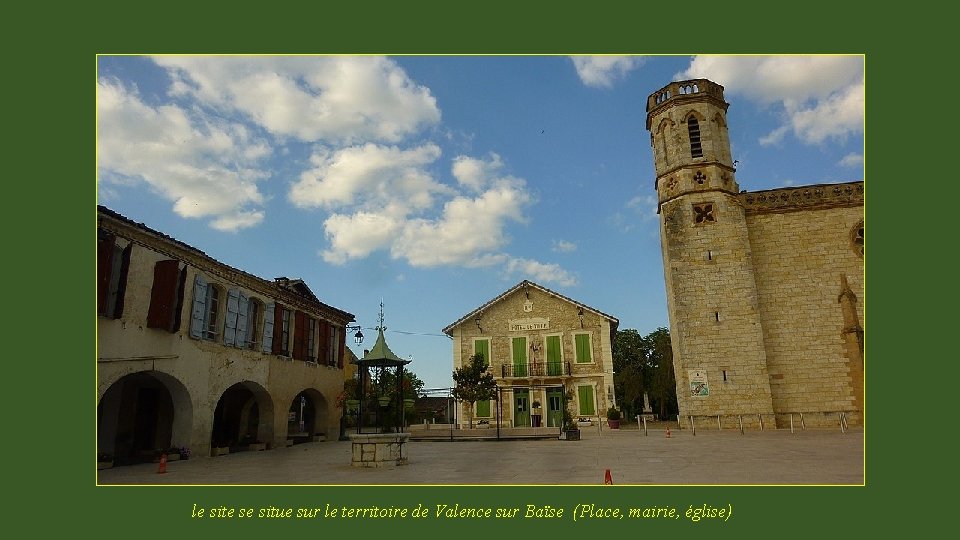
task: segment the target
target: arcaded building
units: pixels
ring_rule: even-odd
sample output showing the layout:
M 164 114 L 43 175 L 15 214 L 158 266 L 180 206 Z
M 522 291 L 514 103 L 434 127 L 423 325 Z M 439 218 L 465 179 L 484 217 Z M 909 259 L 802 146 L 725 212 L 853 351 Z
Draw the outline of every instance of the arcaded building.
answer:
M 598 421 L 610 407 L 616 407 L 613 376 L 612 344 L 619 322 L 617 318 L 530 281 L 524 280 L 446 327 L 442 331 L 453 339 L 453 369 L 459 369 L 475 354 L 482 354 L 498 386 L 499 400 L 475 403 L 473 417 L 475 422 L 506 427 L 561 427 L 566 394 L 571 395 L 570 410 L 574 416 Z M 463 403 L 457 419 L 464 426 L 470 417 Z
M 806 425 L 838 425 L 841 417 L 851 424 L 863 421 L 864 182 L 802 186 L 752 192 L 740 191 L 729 141 L 723 87 L 705 79 L 673 82 L 647 97 L 647 123 L 654 155 L 664 270 L 680 415 L 715 427 L 719 422 L 786 426 L 791 420 Z
M 244 449 L 266 449 L 324 437 L 337 440 L 340 414 L 335 401 L 344 383 L 345 326 L 354 319 L 352 314 L 321 302 L 301 279 L 279 278 L 268 281 L 222 263 L 191 246 L 100 206 L 97 212 L 97 452 L 110 455 L 119 464 L 151 459 L 159 451 L 186 447 L 194 458 Z

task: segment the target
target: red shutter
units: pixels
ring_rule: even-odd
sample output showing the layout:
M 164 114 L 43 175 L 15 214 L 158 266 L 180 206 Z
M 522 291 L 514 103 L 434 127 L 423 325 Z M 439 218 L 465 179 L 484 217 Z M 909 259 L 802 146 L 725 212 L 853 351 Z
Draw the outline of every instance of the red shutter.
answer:
M 154 270 L 154 277 L 147 323 L 148 328 L 161 328 L 169 331 L 172 327 L 174 306 L 176 299 L 177 287 L 179 279 L 179 260 L 164 260 L 156 262 Z
M 98 239 L 97 254 L 97 306 L 98 314 L 105 314 L 107 310 L 107 301 L 109 293 L 110 277 L 115 240 L 114 235 L 107 233 L 101 233 Z
M 306 332 L 306 317 L 304 313 L 298 310 L 295 314 L 294 322 L 295 326 L 294 331 L 293 356 L 296 359 L 301 360 L 305 360 L 304 349 L 304 340 Z
M 283 349 L 281 345 L 282 337 L 284 333 L 283 328 L 283 314 L 284 308 L 280 303 L 276 303 L 275 308 L 274 323 L 274 327 L 272 349 L 272 354 L 280 354 Z

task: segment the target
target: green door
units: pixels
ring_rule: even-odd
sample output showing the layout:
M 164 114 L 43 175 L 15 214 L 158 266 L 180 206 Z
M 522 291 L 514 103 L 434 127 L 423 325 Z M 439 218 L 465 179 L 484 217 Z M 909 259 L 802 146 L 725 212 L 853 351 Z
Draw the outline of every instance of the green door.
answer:
M 552 389 L 547 391 L 547 427 L 559 427 L 562 425 L 563 405 L 563 391 L 560 389 Z
M 514 395 L 514 427 L 529 427 L 531 423 L 529 405 L 529 391 L 525 389 L 521 390 L 515 390 Z
M 512 339 L 513 369 L 513 375 L 516 377 L 526 377 L 528 373 L 527 368 L 527 352 L 526 337 L 516 337 Z

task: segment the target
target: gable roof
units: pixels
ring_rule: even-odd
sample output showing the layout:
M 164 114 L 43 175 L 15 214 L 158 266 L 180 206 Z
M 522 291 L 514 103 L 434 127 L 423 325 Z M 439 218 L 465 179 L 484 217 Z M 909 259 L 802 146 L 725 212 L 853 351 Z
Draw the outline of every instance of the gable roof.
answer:
M 614 333 L 620 321 L 617 318 L 542 286 L 528 280 L 523 280 L 515 286 L 487 302 L 449 325 L 443 329 L 444 333 L 452 337 L 452 333 L 453 329 L 482 312 L 490 306 L 498 302 L 517 291 L 526 288 L 532 288 L 591 312 L 612 322 L 611 328 Z

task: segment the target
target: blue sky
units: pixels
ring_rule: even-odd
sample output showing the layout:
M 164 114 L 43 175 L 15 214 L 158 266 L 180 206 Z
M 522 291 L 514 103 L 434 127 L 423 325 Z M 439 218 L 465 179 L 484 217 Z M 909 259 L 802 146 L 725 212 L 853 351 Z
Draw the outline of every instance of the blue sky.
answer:
M 863 180 L 864 66 L 862 56 L 411 56 L 389 57 L 359 56 L 101 56 L 98 60 L 97 202 L 198 248 L 222 262 L 264 278 L 302 278 L 323 301 L 354 314 L 362 327 L 373 328 L 383 300 L 389 344 L 432 389 L 451 385 L 452 343 L 440 329 L 527 278 L 620 319 L 620 327 L 647 333 L 668 324 L 653 182 L 654 171 L 645 120 L 646 96 L 675 79 L 704 77 L 724 85 L 732 150 L 741 190 Z

